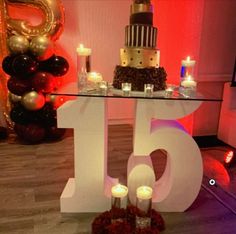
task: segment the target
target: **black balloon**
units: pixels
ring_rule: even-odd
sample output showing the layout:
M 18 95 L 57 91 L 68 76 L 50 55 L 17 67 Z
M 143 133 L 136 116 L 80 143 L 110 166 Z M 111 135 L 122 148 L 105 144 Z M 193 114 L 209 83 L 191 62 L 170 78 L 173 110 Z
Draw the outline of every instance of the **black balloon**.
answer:
M 7 56 L 3 59 L 2 64 L 2 68 L 5 73 L 9 75 L 14 75 L 14 72 L 12 66 L 13 61 L 15 57 L 16 56 Z
M 25 125 L 26 124 L 30 121 L 30 113 L 26 110 L 25 110 L 23 106 L 19 105 L 18 105 L 14 107 L 13 107 L 11 111 L 10 112 L 10 117 L 12 121 L 16 123 Z
M 10 92 L 16 95 L 21 96 L 25 93 L 30 91 L 32 90 L 31 85 L 31 83 L 27 80 L 21 80 L 15 77 L 12 77 L 8 80 L 7 85 L 7 86 Z
M 44 71 L 45 71 L 49 72 L 55 76 L 61 76 L 65 75 L 68 71 L 69 67 L 69 64 L 66 59 L 60 56 L 57 56 L 53 55 L 53 56 L 49 58 L 50 59 L 44 61 L 40 63 L 40 68 Z
M 38 112 L 39 114 L 40 119 L 42 124 L 45 126 L 53 126 L 57 125 L 57 115 L 56 111 L 51 103 L 46 103 L 42 109 Z
M 38 68 L 38 62 L 32 57 L 26 54 L 22 54 L 17 56 L 16 56 L 14 60 L 13 61 L 12 66 L 14 73 L 18 76 L 26 76 L 35 72 Z

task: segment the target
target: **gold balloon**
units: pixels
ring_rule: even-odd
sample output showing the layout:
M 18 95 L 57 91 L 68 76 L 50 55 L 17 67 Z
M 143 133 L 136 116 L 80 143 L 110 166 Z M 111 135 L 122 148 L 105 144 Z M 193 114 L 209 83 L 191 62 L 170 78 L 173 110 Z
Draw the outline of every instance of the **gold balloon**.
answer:
M 27 38 L 31 38 L 36 36 L 43 35 L 47 36 L 54 41 L 58 39 L 61 34 L 63 30 L 64 22 L 64 9 L 62 5 L 61 0 L 5 0 L 8 5 L 18 5 L 30 7 L 40 9 L 43 14 L 43 18 L 42 22 L 38 25 L 34 26 L 29 22 L 24 20 L 18 19 L 11 19 L 8 12 L 7 27 L 10 34 L 23 35 L 27 37 Z
M 9 92 L 9 99 L 11 103 L 15 103 L 20 102 L 22 97 Z
M 4 127 L 8 126 L 9 128 L 13 127 L 9 117 L 10 107 L 8 100 L 7 77 L 8 78 L 4 72 L 3 73 L 2 69 L 0 65 L 0 126 L 4 126 Z M 2 61 L 4 57 L 8 55 L 7 49 L 6 36 L 7 38 L 6 19 L 6 11 L 5 4 L 4 0 L 0 0 L 0 64 L 2 64 Z
M 27 51 L 29 47 L 29 43 L 28 39 L 24 36 L 18 35 L 13 35 L 15 36 L 11 36 L 8 40 L 8 47 L 11 52 L 15 54 L 19 53 L 23 53 L 27 52 Z
M 38 36 L 34 38 L 33 38 L 31 42 L 30 41 L 30 46 L 29 48 L 32 54 L 37 57 L 38 60 L 45 60 L 49 58 L 53 55 L 54 51 L 54 47 L 53 43 L 48 37 L 44 36 Z
M 31 111 L 39 110 L 40 109 L 44 106 L 45 102 L 45 98 L 43 94 L 35 92 L 36 91 L 32 91 L 30 92 L 25 94 L 22 98 L 21 102 L 23 106 L 27 109 Z

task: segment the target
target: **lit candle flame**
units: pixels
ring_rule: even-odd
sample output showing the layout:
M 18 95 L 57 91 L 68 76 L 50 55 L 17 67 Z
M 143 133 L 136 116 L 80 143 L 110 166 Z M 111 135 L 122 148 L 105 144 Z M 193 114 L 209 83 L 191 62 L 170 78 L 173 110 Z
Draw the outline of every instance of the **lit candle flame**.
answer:
M 190 60 L 190 55 L 189 57 L 188 55 L 186 60 L 189 62 Z
M 187 78 L 188 82 L 189 81 L 193 80 L 191 75 L 188 75 Z
M 83 49 L 85 47 L 83 46 L 85 45 L 81 44 L 80 43 L 79 48 Z

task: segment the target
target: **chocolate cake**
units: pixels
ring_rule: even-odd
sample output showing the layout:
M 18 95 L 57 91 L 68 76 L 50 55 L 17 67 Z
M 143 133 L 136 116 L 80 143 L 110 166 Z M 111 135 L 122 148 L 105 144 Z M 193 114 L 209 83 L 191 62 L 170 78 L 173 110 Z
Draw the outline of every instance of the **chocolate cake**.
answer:
M 156 49 L 157 33 L 157 28 L 153 27 L 153 7 L 150 0 L 133 0 L 133 4 L 131 6 L 130 24 L 125 27 L 125 48 L 120 49 L 120 65 L 117 65 L 114 74 L 113 87 L 117 89 L 121 89 L 122 83 L 129 82 L 127 83 L 132 83 L 132 91 L 144 91 L 144 84 L 154 84 L 154 91 L 160 90 L 164 90 L 166 87 L 166 77 L 167 75 L 163 67 L 159 67 L 159 63 L 160 51 Z

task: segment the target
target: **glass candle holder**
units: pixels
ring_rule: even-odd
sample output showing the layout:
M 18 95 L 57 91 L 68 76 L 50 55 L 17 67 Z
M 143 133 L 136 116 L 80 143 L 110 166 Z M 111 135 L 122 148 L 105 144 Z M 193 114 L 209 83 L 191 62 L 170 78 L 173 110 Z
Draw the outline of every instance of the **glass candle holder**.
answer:
M 122 221 L 122 218 L 124 218 L 120 216 L 121 212 L 119 211 L 123 208 L 126 208 L 127 204 L 127 200 L 128 188 L 125 186 L 120 184 L 116 184 L 118 185 L 113 186 L 111 191 L 112 195 L 111 206 L 111 222 L 113 223 L 118 221 Z
M 171 87 L 167 87 L 165 90 L 165 97 L 169 97 L 168 98 L 172 97 L 174 89 Z
M 122 83 L 122 87 L 123 95 L 126 96 L 130 96 L 132 87 L 132 84 L 130 83 Z
M 128 189 L 126 186 L 120 184 L 116 184 L 118 185 L 113 186 L 111 191 L 112 195 L 112 203 L 111 207 L 114 208 L 125 208 L 127 203 L 127 199 Z
M 136 189 L 136 205 L 143 215 L 141 216 L 137 215 L 136 218 L 136 228 L 146 228 L 151 226 L 151 219 L 150 215 L 152 203 L 152 195 L 153 191 L 151 187 L 146 186 L 142 186 Z
M 188 98 L 188 97 L 192 97 L 195 96 L 196 92 L 196 87 L 197 83 L 192 76 L 187 76 L 189 77 L 185 77 L 181 83 L 180 88 L 180 93 L 184 96 Z
M 108 82 L 106 81 L 103 81 L 99 82 L 99 92 L 104 95 L 106 95 L 108 90 Z
M 91 53 L 91 49 L 89 48 L 84 48 L 83 44 L 79 44 L 81 45 L 76 49 L 77 53 L 77 69 L 78 83 L 79 89 L 83 89 L 82 90 L 87 86 L 87 73 L 90 72 L 91 66 L 90 59 Z
M 190 56 L 189 55 L 186 59 L 181 61 L 181 73 L 180 71 L 181 81 L 185 78 L 184 77 L 190 76 L 188 75 L 193 76 L 194 74 L 194 67 L 196 63 L 196 61 L 195 60 L 191 60 Z
M 146 96 L 152 96 L 153 95 L 154 85 L 152 84 L 145 84 L 144 87 L 144 91 Z

